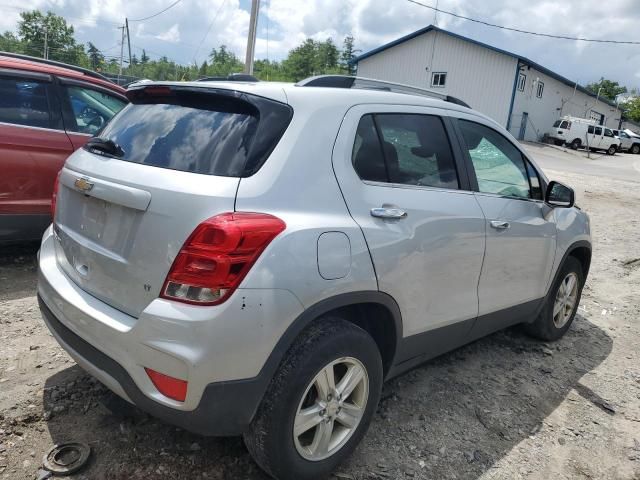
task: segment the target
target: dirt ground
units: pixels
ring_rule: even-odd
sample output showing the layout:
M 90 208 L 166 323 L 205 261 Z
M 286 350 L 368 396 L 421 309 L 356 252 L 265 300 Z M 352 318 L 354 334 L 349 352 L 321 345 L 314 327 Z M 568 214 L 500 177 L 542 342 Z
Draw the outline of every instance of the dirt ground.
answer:
M 595 255 L 576 321 L 564 339 L 549 345 L 529 339 L 516 328 L 501 332 L 443 356 L 385 385 L 383 399 L 367 436 L 352 457 L 335 475 L 342 479 L 640 479 L 640 183 L 579 174 L 547 171 L 550 177 L 566 181 L 577 189 L 578 204 L 591 215 Z M 123 403 L 85 373 L 59 348 L 42 323 L 34 294 L 36 281 L 35 246 L 0 252 L 0 479 L 35 479 L 44 453 L 55 443 L 78 440 L 89 443 L 93 449 L 89 465 L 72 479 L 265 479 L 238 438 L 203 438 L 162 423 Z

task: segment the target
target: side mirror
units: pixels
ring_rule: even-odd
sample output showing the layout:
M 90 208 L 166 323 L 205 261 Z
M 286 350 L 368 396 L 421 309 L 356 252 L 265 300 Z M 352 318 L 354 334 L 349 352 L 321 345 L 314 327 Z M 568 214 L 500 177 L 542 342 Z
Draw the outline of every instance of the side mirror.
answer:
M 569 208 L 573 206 L 575 202 L 575 194 L 572 188 L 556 181 L 551 181 L 548 185 L 546 190 L 545 199 L 546 203 L 552 207 Z

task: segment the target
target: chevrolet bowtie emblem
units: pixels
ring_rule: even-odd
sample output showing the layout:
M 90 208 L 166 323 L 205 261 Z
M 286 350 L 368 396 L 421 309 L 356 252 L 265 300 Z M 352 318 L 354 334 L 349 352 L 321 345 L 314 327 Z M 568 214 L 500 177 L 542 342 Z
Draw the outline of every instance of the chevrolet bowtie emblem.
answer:
M 74 185 L 75 187 L 84 192 L 88 192 L 89 191 L 93 188 L 94 184 L 87 179 L 85 178 L 79 178 L 75 180 Z

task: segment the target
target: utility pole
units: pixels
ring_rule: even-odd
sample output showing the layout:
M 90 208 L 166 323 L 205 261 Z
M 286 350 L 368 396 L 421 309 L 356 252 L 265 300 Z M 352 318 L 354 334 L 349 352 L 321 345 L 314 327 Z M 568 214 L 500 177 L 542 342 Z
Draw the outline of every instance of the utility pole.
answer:
M 48 59 L 48 27 L 49 26 L 45 25 L 44 32 L 44 44 L 43 57 L 44 59 Z
M 253 74 L 254 54 L 256 39 L 257 22 L 258 18 L 259 4 L 259 0 L 252 0 L 252 3 L 247 44 L 244 73 L 251 75 Z
M 126 26 L 121 26 L 123 27 L 117 27 L 122 30 L 121 35 L 121 48 L 120 55 L 119 70 L 117 80 L 118 86 L 120 83 L 120 78 L 122 74 L 123 63 L 124 47 L 124 39 Z
M 130 36 L 129 31 L 128 18 L 125 18 L 126 33 L 128 45 L 129 61 L 129 66 L 131 67 L 132 64 L 131 51 Z

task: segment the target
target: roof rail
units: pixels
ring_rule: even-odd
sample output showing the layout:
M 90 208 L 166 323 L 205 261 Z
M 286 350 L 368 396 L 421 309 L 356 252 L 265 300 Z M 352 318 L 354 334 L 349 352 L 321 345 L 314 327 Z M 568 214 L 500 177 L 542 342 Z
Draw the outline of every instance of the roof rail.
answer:
M 2 56 L 19 59 L 26 60 L 58 67 L 78 72 L 88 76 L 113 83 L 110 79 L 97 72 L 77 66 L 51 60 L 34 57 L 27 55 L 9 52 L 0 51 L 0 56 Z
M 234 73 L 227 76 L 212 76 L 200 78 L 195 81 L 227 81 L 250 82 L 257 82 L 260 80 L 252 75 L 241 73 Z
M 411 95 L 425 96 L 438 99 L 466 107 L 471 108 L 467 103 L 457 98 L 429 90 L 402 84 L 394 83 L 381 80 L 345 75 L 319 75 L 304 79 L 297 83 L 297 86 L 315 87 L 346 88 L 380 90 Z

